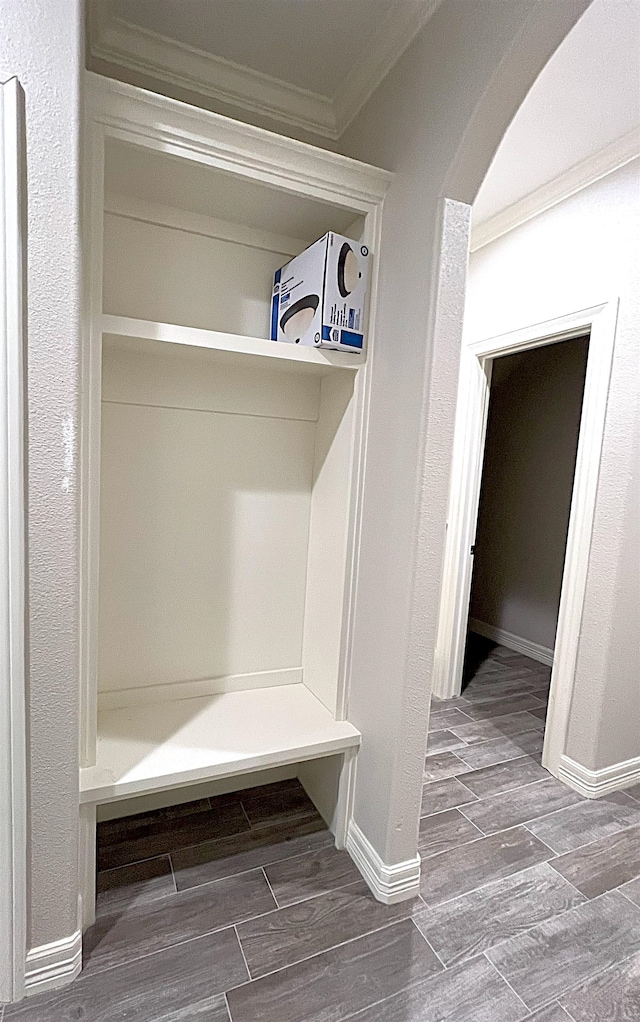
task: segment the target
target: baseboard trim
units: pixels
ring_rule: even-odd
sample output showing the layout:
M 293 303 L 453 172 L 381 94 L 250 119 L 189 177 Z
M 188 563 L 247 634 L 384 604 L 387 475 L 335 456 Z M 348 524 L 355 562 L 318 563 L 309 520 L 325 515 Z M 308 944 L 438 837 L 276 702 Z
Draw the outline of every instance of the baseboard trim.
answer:
M 28 996 L 64 986 L 73 981 L 81 971 L 82 963 L 82 932 L 78 930 L 70 936 L 29 950 L 26 957 L 25 992 Z
M 392 904 L 412 898 L 419 893 L 420 873 L 420 856 L 391 865 L 384 863 L 376 851 L 355 822 L 351 820 L 348 826 L 346 848 L 377 900 L 385 904 Z
M 515 651 L 519 652 L 548 666 L 553 665 L 553 649 L 544 646 L 533 642 L 502 629 L 498 628 L 474 618 L 469 618 L 469 629 L 475 633 L 487 638 Z
M 640 756 L 597 770 L 590 770 L 564 754 L 561 758 L 558 773 L 561 780 L 585 797 L 593 799 L 601 797 L 614 791 L 620 790 L 640 782 Z

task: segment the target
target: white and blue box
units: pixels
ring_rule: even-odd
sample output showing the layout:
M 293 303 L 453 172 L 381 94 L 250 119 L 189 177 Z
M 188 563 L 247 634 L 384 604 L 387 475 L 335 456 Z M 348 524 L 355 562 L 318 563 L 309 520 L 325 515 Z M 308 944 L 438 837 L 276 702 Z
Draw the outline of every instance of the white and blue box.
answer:
M 276 272 L 272 300 L 271 339 L 275 341 L 320 347 L 357 353 L 362 351 L 364 342 L 364 323 L 368 277 L 369 251 L 366 246 L 330 231 Z

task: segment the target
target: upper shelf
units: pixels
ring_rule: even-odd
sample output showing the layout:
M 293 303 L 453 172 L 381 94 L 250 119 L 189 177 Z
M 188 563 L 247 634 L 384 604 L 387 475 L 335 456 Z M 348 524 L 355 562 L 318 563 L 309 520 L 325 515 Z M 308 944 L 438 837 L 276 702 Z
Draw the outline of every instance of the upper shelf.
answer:
M 80 769 L 80 802 L 97 804 L 168 789 L 187 784 L 233 776 L 264 768 L 290 764 L 340 753 L 360 746 L 360 732 L 347 721 L 337 721 L 303 683 L 238 691 L 196 698 L 175 700 L 101 711 L 98 720 L 97 760 L 95 766 Z
M 226 353 L 227 360 L 236 361 L 250 359 L 255 366 L 260 358 L 267 358 L 284 370 L 323 373 L 338 371 L 353 372 L 364 365 L 366 359 L 361 355 L 275 342 L 256 337 L 246 336 L 111 315 L 102 315 L 102 334 L 106 337 L 185 346 L 194 349 L 201 349 Z

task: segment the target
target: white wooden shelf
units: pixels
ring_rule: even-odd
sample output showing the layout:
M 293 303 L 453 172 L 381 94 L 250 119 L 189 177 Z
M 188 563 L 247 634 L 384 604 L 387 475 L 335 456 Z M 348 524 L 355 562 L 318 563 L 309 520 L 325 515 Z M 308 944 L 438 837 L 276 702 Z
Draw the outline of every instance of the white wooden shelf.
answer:
M 322 373 L 337 371 L 354 372 L 365 363 L 362 355 L 275 342 L 257 337 L 247 336 L 112 315 L 102 315 L 102 337 L 126 339 L 130 342 L 157 342 L 226 353 L 229 359 L 251 359 L 254 363 L 261 358 L 267 358 L 284 369 Z
M 303 683 L 260 689 L 254 689 L 103 711 L 98 716 L 97 764 L 80 770 L 80 802 L 92 804 L 106 803 L 141 794 L 161 791 L 192 783 L 238 775 L 255 770 L 324 757 L 358 747 L 361 737 L 356 728 L 346 721 L 337 721 Z

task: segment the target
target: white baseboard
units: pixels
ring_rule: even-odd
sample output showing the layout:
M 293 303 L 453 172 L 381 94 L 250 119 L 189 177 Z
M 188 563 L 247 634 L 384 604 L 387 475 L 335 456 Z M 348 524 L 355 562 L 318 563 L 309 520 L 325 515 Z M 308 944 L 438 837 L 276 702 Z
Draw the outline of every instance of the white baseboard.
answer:
M 377 900 L 385 904 L 391 904 L 412 898 L 419 893 L 420 873 L 420 856 L 391 865 L 384 863 L 376 851 L 355 822 L 351 820 L 348 826 L 346 848 Z
M 640 756 L 597 770 L 591 770 L 567 756 L 562 755 L 558 771 L 559 778 L 582 795 L 591 799 L 600 797 L 612 792 L 629 787 L 640 782 Z
M 25 992 L 28 996 L 67 985 L 80 973 L 82 965 L 82 932 L 78 930 L 70 936 L 29 950 L 26 957 Z
M 553 665 L 553 649 L 543 646 L 504 630 L 482 622 L 474 618 L 469 618 L 469 629 L 475 633 L 487 638 L 515 651 L 519 652 L 548 666 Z

